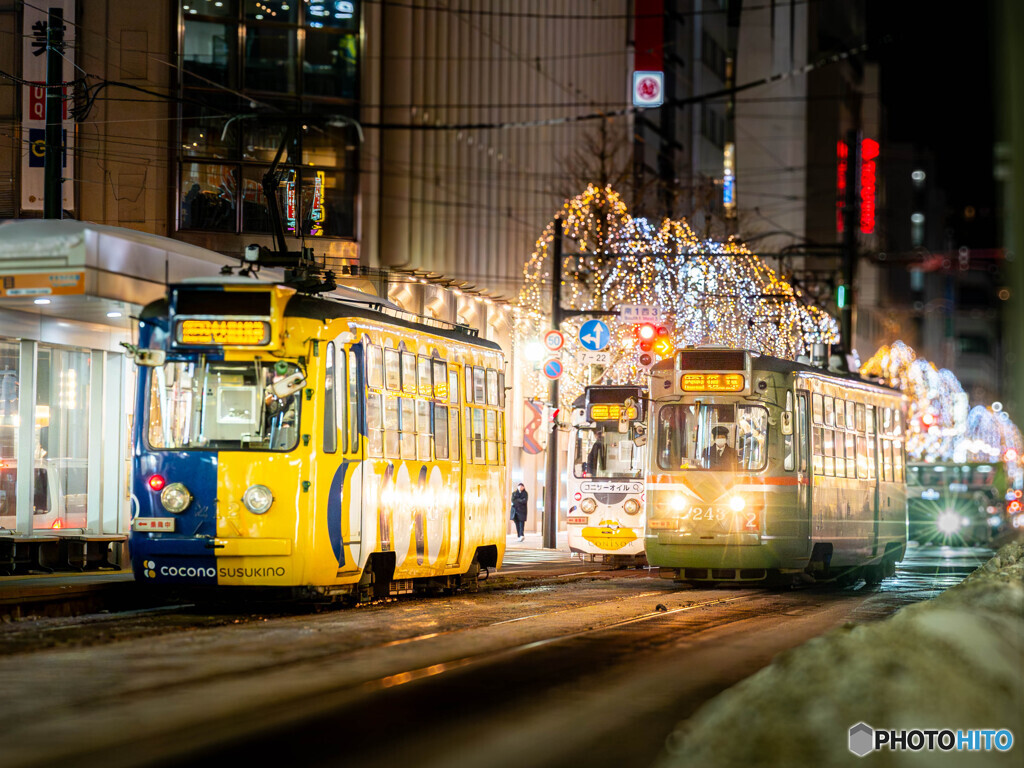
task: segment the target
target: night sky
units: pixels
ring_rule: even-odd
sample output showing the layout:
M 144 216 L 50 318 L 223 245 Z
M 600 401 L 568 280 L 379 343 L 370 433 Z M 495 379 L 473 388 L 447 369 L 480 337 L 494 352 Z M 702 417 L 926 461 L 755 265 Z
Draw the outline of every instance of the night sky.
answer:
M 888 135 L 892 140 L 909 142 L 931 149 L 937 164 L 937 183 L 945 192 L 948 205 L 946 226 L 955 230 L 955 244 L 987 249 L 999 245 L 1001 236 L 996 215 L 996 191 L 993 176 L 993 150 L 997 121 L 995 110 L 997 87 L 993 82 L 997 57 L 994 12 L 988 0 L 969 4 L 915 0 L 868 0 L 869 42 L 890 35 L 892 41 L 877 48 L 881 75 L 881 97 L 888 120 Z M 973 205 L 977 214 L 972 222 L 964 219 L 964 208 Z

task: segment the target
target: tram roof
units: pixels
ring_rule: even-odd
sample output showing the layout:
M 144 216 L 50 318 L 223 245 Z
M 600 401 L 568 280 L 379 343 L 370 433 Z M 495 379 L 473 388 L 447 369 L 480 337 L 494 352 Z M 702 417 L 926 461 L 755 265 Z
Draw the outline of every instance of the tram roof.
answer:
M 363 300 L 353 301 L 343 297 L 333 301 L 327 297 L 319 297 L 297 294 L 289 300 L 285 310 L 285 316 L 308 317 L 323 321 L 336 318 L 362 318 L 385 323 L 501 352 L 501 347 L 497 343 L 471 334 L 466 331 L 431 325 L 427 323 L 394 316 L 382 310 L 386 309 L 406 315 L 412 314 L 385 300 L 371 300 L 376 298 L 361 294 Z

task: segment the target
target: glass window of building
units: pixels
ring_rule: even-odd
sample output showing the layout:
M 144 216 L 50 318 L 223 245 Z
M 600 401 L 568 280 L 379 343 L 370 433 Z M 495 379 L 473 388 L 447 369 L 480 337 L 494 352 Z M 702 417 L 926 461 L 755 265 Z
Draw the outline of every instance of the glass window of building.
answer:
M 86 504 L 87 498 L 91 353 L 86 350 L 73 350 L 39 345 L 37 361 L 37 375 L 35 441 L 36 466 L 34 476 L 33 528 L 40 529 L 82 528 L 86 526 Z
M 0 340 L 0 526 L 11 530 L 16 527 L 16 467 L 19 397 L 19 356 L 20 344 L 15 341 Z
M 284 229 L 291 236 L 354 238 L 358 169 L 358 133 L 356 128 L 359 73 L 359 7 L 357 2 L 292 0 L 182 0 L 181 11 L 180 63 L 182 68 L 179 130 L 180 208 L 178 228 L 182 230 L 270 234 L 273 230 L 261 182 L 289 130 L 296 134 L 280 162 L 283 175 L 279 191 Z M 194 178 L 216 162 L 241 198 Z

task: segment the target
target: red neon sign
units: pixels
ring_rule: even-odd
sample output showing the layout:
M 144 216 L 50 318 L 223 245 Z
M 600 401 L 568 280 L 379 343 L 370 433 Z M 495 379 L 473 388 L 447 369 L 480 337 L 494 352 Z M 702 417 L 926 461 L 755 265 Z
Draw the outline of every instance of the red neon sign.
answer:
M 861 206 L 859 228 L 863 234 L 872 234 L 875 227 L 876 198 L 876 160 L 879 155 L 879 145 L 876 140 L 865 138 L 861 142 L 860 197 Z M 844 230 L 844 212 L 846 189 L 846 177 L 849 152 L 845 141 L 837 141 L 836 216 L 836 230 L 841 234 Z

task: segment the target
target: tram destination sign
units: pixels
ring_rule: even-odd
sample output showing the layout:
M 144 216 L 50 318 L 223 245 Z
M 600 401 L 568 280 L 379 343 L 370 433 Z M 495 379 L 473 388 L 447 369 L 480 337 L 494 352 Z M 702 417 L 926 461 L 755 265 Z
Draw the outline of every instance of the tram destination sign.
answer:
M 682 392 L 741 392 L 745 387 L 745 376 L 741 374 L 695 373 L 682 373 L 680 381 Z
M 270 323 L 264 320 L 242 319 L 182 319 L 177 323 L 177 340 L 179 344 L 209 346 L 265 346 L 270 341 L 271 329 Z

